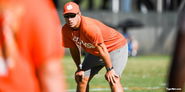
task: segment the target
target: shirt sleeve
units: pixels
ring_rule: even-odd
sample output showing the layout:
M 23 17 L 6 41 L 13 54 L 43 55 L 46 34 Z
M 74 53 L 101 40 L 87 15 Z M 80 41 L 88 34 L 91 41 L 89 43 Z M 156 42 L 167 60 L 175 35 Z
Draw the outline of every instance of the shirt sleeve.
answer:
M 72 35 L 70 38 L 70 33 L 68 31 L 64 26 L 62 29 L 62 43 L 64 47 L 69 48 L 73 48 L 77 46 L 75 44 L 72 40 Z
M 97 26 L 95 25 L 91 26 L 93 25 L 89 26 L 90 27 L 86 29 L 90 31 L 88 31 L 89 38 L 91 42 L 94 46 L 97 46 L 97 44 L 102 43 L 104 42 L 103 37 L 101 31 L 101 29 Z

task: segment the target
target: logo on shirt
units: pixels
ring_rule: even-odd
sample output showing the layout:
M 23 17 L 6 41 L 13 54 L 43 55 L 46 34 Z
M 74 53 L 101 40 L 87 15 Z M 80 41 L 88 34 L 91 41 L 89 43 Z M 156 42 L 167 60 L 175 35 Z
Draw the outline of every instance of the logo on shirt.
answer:
M 76 36 L 75 37 L 74 35 L 73 40 L 76 44 L 77 45 L 79 46 L 82 45 L 87 48 L 95 48 L 95 46 L 93 44 L 84 42 L 83 40 L 80 40 L 80 38 Z

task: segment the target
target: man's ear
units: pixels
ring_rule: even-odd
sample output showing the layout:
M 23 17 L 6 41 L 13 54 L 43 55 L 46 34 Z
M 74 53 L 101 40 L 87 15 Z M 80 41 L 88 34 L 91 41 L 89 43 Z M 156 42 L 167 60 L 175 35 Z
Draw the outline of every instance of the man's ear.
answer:
M 80 15 L 81 15 L 81 12 L 77 13 Z

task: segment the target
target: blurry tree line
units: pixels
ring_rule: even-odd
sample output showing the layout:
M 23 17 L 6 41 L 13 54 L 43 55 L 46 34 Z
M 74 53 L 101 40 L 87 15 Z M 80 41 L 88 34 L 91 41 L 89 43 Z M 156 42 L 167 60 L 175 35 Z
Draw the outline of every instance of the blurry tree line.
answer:
M 95 10 L 102 10 L 111 11 L 112 7 L 113 7 L 112 5 L 113 1 L 115 1 L 119 2 L 119 11 L 126 12 L 144 12 L 153 11 L 155 12 L 159 6 L 158 4 L 161 4 L 158 2 L 161 2 L 162 6 L 163 12 L 168 11 L 174 11 L 178 10 L 179 7 L 183 0 L 53 0 L 54 3 L 57 9 L 62 9 L 62 7 L 66 2 L 73 1 L 80 5 L 82 10 L 90 10 L 88 11 Z

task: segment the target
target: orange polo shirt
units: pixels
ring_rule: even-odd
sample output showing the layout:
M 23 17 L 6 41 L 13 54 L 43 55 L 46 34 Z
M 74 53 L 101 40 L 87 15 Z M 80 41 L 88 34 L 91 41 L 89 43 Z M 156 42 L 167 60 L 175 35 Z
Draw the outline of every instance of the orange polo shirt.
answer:
M 81 46 L 85 51 L 94 55 L 97 55 L 98 57 L 99 53 L 95 46 L 100 43 L 104 43 L 106 46 L 108 50 L 108 52 L 110 52 L 119 48 L 123 46 L 127 43 L 126 39 L 124 38 L 122 34 L 121 34 L 115 30 L 105 25 L 99 21 L 98 20 L 83 16 L 80 17 L 82 18 L 81 21 L 80 28 L 78 30 L 74 30 L 71 28 L 66 24 L 63 26 L 62 30 L 64 46 L 67 48 L 73 48 L 77 46 Z

